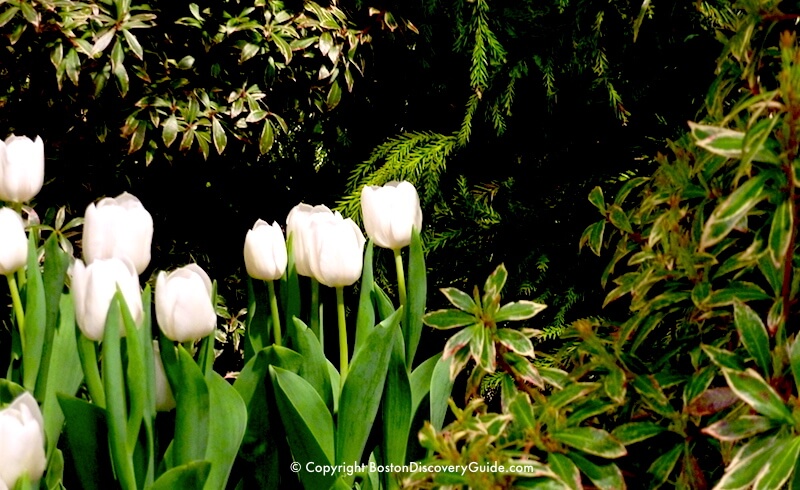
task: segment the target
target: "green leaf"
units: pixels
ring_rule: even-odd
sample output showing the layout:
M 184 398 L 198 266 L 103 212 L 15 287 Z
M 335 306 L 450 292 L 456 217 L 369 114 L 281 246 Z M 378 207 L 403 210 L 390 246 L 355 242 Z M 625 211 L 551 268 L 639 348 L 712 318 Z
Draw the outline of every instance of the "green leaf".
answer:
M 616 464 L 612 463 L 604 465 L 597 464 L 582 456 L 576 452 L 568 452 L 567 455 L 577 466 L 594 484 L 600 490 L 617 490 L 624 489 L 626 485 L 621 471 Z
M 610 434 L 604 430 L 591 427 L 575 427 L 550 432 L 550 436 L 557 441 L 590 454 L 610 459 L 618 458 L 626 455 L 627 451 L 623 445 Z
M 588 199 L 604 216 L 606 213 L 605 203 L 602 188 L 599 186 L 595 186 L 589 194 Z
M 205 457 L 211 464 L 211 470 L 205 485 L 206 489 L 211 490 L 225 488 L 230 473 L 246 431 L 247 423 L 247 408 L 244 401 L 235 388 L 216 372 L 210 371 L 206 379 L 209 396 L 209 425 L 208 444 Z M 188 488 L 186 487 L 172 487 L 176 488 Z
M 410 379 L 410 384 L 412 404 L 411 413 L 416 413 L 422 401 L 430 392 L 433 373 L 436 366 L 441 357 L 441 352 L 424 361 L 411 372 Z
M 454 377 L 450 377 L 450 362 L 442 357 L 437 361 L 432 374 L 430 384 L 430 422 L 434 429 L 441 431 L 447 410 L 449 399 L 453 385 Z
M 80 455 L 80 458 L 73 458 L 74 470 L 80 484 L 80 488 L 88 490 L 114 488 L 116 484 L 114 479 L 108 447 L 108 433 L 104 410 L 83 400 L 62 394 L 58 394 L 57 398 L 65 416 L 66 424 L 64 430 L 66 442 L 66 450 L 73 455 Z
M 722 372 L 732 390 L 746 403 L 759 413 L 773 419 L 794 425 L 794 419 L 781 398 L 774 390 L 757 372 L 750 368 L 745 371 L 737 371 L 727 368 L 722 368 Z
M 42 356 L 47 332 L 47 303 L 42 275 L 39 266 L 36 250 L 36 233 L 29 232 L 27 266 L 27 279 L 25 289 L 25 329 L 24 333 L 25 339 L 25 349 L 23 353 L 23 386 L 32 394 L 35 390 L 41 364 Z
M 280 36 L 273 33 L 271 37 L 272 40 L 284 58 L 285 62 L 288 66 L 292 59 L 292 50 L 288 42 Z
M 22 11 L 24 18 L 31 24 L 38 27 L 39 21 L 39 16 L 30 3 L 26 2 L 20 2 L 18 4 Z
M 217 151 L 221 156 L 226 146 L 227 142 L 227 137 L 226 133 L 221 124 L 218 118 L 214 117 L 212 119 L 212 132 L 214 145 Z
M 405 361 L 405 351 L 402 333 L 399 328 L 395 328 L 392 343 L 392 350 L 388 368 L 381 406 L 382 410 L 383 432 L 382 444 L 386 462 L 390 464 L 401 465 L 405 464 L 412 419 L 414 415 L 413 401 L 409 376 Z
M 650 483 L 651 487 L 655 488 L 664 483 L 672 472 L 684 448 L 684 443 L 680 442 L 674 446 L 668 451 L 657 458 L 651 465 L 647 472 L 653 475 L 653 479 Z
M 478 307 L 470 296 L 456 288 L 449 287 L 440 289 L 440 290 L 450 302 L 460 310 L 473 315 L 478 313 L 479 309 Z
M 177 136 L 178 130 L 178 123 L 177 119 L 175 115 L 171 115 L 162 125 L 162 139 L 166 147 L 170 147 L 175 140 Z
M 791 369 L 796 386 L 800 387 L 800 335 L 797 335 L 791 345 L 789 352 L 789 357 Z
M 548 464 L 550 468 L 566 486 L 568 488 L 574 490 L 582 490 L 580 471 L 573 461 L 564 455 L 554 452 L 548 454 Z
M 504 304 L 495 315 L 495 322 L 510 321 L 519 321 L 531 318 L 545 309 L 548 306 L 543 304 L 525 300 L 521 300 L 521 301 Z
M 609 221 L 615 226 L 619 229 L 628 233 L 634 233 L 627 215 L 623 209 L 619 205 L 615 204 L 608 210 L 609 216 Z
M 702 349 L 709 357 L 713 363 L 722 368 L 727 368 L 740 371 L 744 370 L 743 362 L 741 358 L 732 352 L 709 345 L 701 345 Z
M 588 244 L 589 248 L 595 255 L 600 256 L 606 222 L 604 219 L 588 226 L 584 231 L 580 239 L 579 248 L 581 248 L 586 244 Z
M 769 172 L 761 172 L 754 177 L 750 178 L 715 208 L 712 214 L 705 224 L 699 248 L 703 250 L 717 243 L 727 236 L 740 220 L 746 216 L 752 208 L 767 196 L 765 189 L 766 183 L 770 176 Z
M 209 388 L 203 373 L 191 356 L 181 345 L 177 347 L 178 354 L 173 371 L 167 366 L 173 363 L 169 359 L 168 354 L 175 349 L 171 341 L 165 341 L 162 336 L 161 355 L 170 384 L 176 399 L 175 437 L 173 443 L 173 462 L 176 467 L 194 461 L 205 460 L 208 446 L 210 421 L 210 401 Z M 171 372 L 178 375 L 173 376 Z
M 787 200 L 779 204 L 775 212 L 772 216 L 772 222 L 769 237 L 769 246 L 770 258 L 777 269 L 781 269 L 783 265 L 793 231 L 793 207 L 791 201 Z
M 450 309 L 439 310 L 425 314 L 422 321 L 428 326 L 439 329 L 449 329 L 472 324 L 476 322 L 476 317 L 460 310 Z
M 749 488 L 757 478 L 764 467 L 784 445 L 789 442 L 788 438 L 778 439 L 773 437 L 768 439 L 762 438 L 755 438 L 749 443 L 742 447 L 726 468 L 724 474 L 715 487 L 715 490 L 731 490 Z
M 777 447 L 773 455 L 760 470 L 753 487 L 754 490 L 768 490 L 782 488 L 789 478 L 794 468 L 800 454 L 800 437 L 795 436 L 792 440 Z
M 757 415 L 743 415 L 731 420 L 725 419 L 718 421 L 711 425 L 702 429 L 702 432 L 722 441 L 735 441 L 750 437 L 770 430 L 777 426 L 776 422 L 772 419 Z
M 135 35 L 131 33 L 129 29 L 123 29 L 122 32 L 131 51 L 133 51 L 134 55 L 141 60 L 143 60 L 144 51 L 141 45 Z
M 392 340 L 402 312 L 402 308 L 375 327 L 361 349 L 354 355 L 351 366 L 340 395 L 337 422 L 336 461 L 343 464 L 360 460 L 379 407 L 386 378 L 393 344 Z
M 335 108 L 339 103 L 341 99 L 342 91 L 338 81 L 332 81 L 326 100 L 327 109 L 331 110 Z
M 662 433 L 668 429 L 652 422 L 631 422 L 615 427 L 611 434 L 624 445 L 627 446 L 645 440 Z
M 298 374 L 312 385 L 329 408 L 333 409 L 333 392 L 328 372 L 327 361 L 322 348 L 315 334 L 299 319 L 295 317 L 294 322 L 296 330 L 297 342 L 296 349 L 304 358 L 303 362 L 300 367 Z
M 767 375 L 769 375 L 771 362 L 769 336 L 766 327 L 756 312 L 746 304 L 736 301 L 734 304 L 734 322 L 743 345 L 751 356 L 755 359 L 757 366 Z
M 625 400 L 626 388 L 626 378 L 625 373 L 621 368 L 614 366 L 610 368 L 608 375 L 604 379 L 604 389 L 609 398 L 618 404 L 623 404 Z
M 266 119 L 263 124 L 261 135 L 259 141 L 259 150 L 261 154 L 265 154 L 269 152 L 272 147 L 274 143 L 274 129 L 270 120 Z
M 563 389 L 554 392 L 548 399 L 547 406 L 553 409 L 560 409 L 565 407 L 574 401 L 584 397 L 590 393 L 597 390 L 600 386 L 600 383 L 588 382 L 576 382 L 568 385 Z
M 329 32 L 323 32 L 319 37 L 319 48 L 320 52 L 323 56 L 327 56 L 328 52 L 333 45 L 333 38 Z
M 0 27 L 5 26 L 19 11 L 18 7 L 9 6 L 0 16 Z
M 298 375 L 276 366 L 270 366 L 269 369 L 272 380 L 277 404 L 288 438 L 294 460 L 304 465 L 309 462 L 332 465 L 335 460 L 334 443 L 334 429 L 332 415 L 314 388 Z M 306 488 L 329 488 L 334 480 L 333 475 L 324 475 L 320 472 L 302 472 L 298 475 Z
M 407 292 L 407 299 L 405 307 L 405 317 L 402 323 L 402 328 L 406 351 L 406 364 L 409 369 L 414 366 L 414 359 L 422 333 L 423 319 L 426 307 L 427 289 L 427 275 L 425 261 L 425 253 L 419 230 L 413 228 L 409 248 Z
M 484 312 L 488 312 L 493 304 L 499 304 L 500 294 L 506 282 L 508 275 L 507 269 L 504 264 L 500 264 L 487 279 L 484 285 L 484 293 L 482 299 L 482 308 Z
M 520 332 L 519 331 L 506 328 L 496 330 L 497 341 L 498 340 L 510 350 L 527 357 L 534 357 L 534 348 L 529 338 Z
M 172 468 L 167 471 L 156 480 L 150 490 L 169 490 L 181 488 L 188 489 L 199 489 L 205 487 L 211 468 L 211 464 L 207 461 L 197 461 Z

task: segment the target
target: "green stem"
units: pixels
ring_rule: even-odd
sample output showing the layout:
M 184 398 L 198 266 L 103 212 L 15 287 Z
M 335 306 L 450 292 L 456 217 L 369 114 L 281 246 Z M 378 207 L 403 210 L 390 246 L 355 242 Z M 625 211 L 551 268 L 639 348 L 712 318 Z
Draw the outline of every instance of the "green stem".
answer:
M 320 338 L 320 329 L 319 306 L 319 282 L 313 276 L 311 279 L 311 302 L 310 325 L 312 331 L 319 340 Z
M 393 250 L 395 262 L 397 273 L 398 289 L 400 305 L 405 307 L 406 301 L 406 285 L 401 252 L 400 249 Z
M 339 333 L 340 375 L 340 388 L 343 387 L 348 371 L 348 362 L 349 352 L 347 340 L 347 336 L 344 299 L 343 292 L 343 287 L 336 287 L 337 309 Z
M 270 298 L 270 306 L 273 323 L 274 343 L 280 347 L 282 344 L 282 334 L 280 318 L 278 308 L 278 304 L 275 289 L 274 281 L 267 281 Z
M 193 340 L 189 340 L 187 341 L 180 343 L 191 357 L 194 357 L 195 352 L 194 349 L 194 342 Z
M 24 332 L 25 328 L 25 318 L 21 300 L 17 283 L 14 273 L 11 273 L 6 276 L 12 298 L 14 312 L 17 320 L 23 352 L 25 351 L 25 336 Z
M 87 338 L 81 333 L 78 340 L 78 352 L 88 390 L 94 404 L 101 408 L 105 408 L 105 393 L 98 366 L 96 348 L 95 343 Z

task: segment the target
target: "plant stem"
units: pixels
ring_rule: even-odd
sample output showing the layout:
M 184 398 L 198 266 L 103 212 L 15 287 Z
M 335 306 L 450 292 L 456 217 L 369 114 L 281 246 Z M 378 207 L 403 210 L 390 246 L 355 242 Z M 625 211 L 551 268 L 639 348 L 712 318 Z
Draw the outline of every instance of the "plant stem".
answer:
M 78 352 L 88 390 L 94 404 L 101 408 L 105 408 L 105 393 L 98 366 L 95 343 L 87 338 L 81 333 L 78 340 Z
M 275 289 L 274 281 L 267 281 L 270 298 L 270 306 L 273 323 L 274 343 L 279 346 L 282 346 L 282 335 L 280 319 L 278 308 L 278 304 Z
M 319 304 L 319 282 L 313 276 L 311 279 L 311 301 L 310 324 L 311 329 L 318 339 L 321 339 L 320 334 Z
M 23 352 L 25 351 L 25 336 L 24 332 L 25 328 L 25 318 L 17 283 L 14 273 L 11 273 L 6 276 L 12 298 L 14 312 L 17 320 Z
M 347 336 L 344 299 L 343 292 L 343 287 L 336 287 L 337 308 L 339 336 L 340 372 L 340 388 L 343 387 L 348 371 L 348 362 L 349 352 L 347 340 Z
M 395 262 L 397 273 L 398 289 L 400 305 L 405 307 L 406 301 L 406 286 L 401 251 L 397 249 L 393 250 Z

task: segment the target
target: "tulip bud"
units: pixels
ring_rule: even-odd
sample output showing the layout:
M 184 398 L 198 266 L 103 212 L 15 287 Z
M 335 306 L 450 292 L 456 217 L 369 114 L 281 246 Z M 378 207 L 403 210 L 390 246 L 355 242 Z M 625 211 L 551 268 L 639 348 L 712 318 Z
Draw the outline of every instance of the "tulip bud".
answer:
M 287 264 L 287 251 L 283 233 L 276 221 L 270 226 L 259 218 L 252 229 L 247 232 L 244 248 L 244 258 L 247 272 L 253 278 L 270 281 L 279 280 L 285 271 Z
M 212 292 L 212 282 L 204 270 L 196 264 L 190 264 L 166 274 L 163 270 L 158 275 L 156 284 L 155 297 L 156 314 L 160 329 L 171 340 L 181 342 L 200 339 L 209 335 L 213 332 L 216 326 L 216 315 L 211 296 Z
M 158 341 L 154 340 L 153 343 L 155 370 L 156 411 L 169 411 L 176 407 L 176 402 L 172 391 L 167 379 L 164 366 L 160 354 L 160 349 Z
M 380 247 L 398 250 L 410 244 L 413 227 L 421 232 L 422 216 L 418 194 L 414 186 L 407 181 L 401 182 L 391 182 L 381 187 L 373 186 L 366 186 L 362 189 L 361 204 L 364 225 L 368 236 Z
M 332 219 L 325 217 L 311 217 L 310 229 L 314 240 L 312 251 L 310 255 L 310 263 L 314 277 L 321 283 L 330 287 L 341 287 L 351 285 L 357 281 L 361 275 L 363 266 L 363 254 L 365 239 L 360 229 L 350 218 L 344 219 L 337 211 Z
M 132 263 L 127 259 L 112 258 L 102 260 L 98 260 L 86 266 L 79 258 L 73 266 L 71 276 L 71 288 L 75 309 L 76 320 L 80 329 L 87 338 L 94 341 L 98 341 L 102 339 L 104 332 L 110 305 L 118 286 L 121 291 L 124 299 L 133 318 L 138 326 L 143 316 L 143 308 L 141 296 L 141 290 L 137 275 Z M 125 330 L 121 328 L 121 336 L 125 334 Z
M 323 205 L 312 206 L 302 203 L 294 207 L 290 212 L 287 218 L 287 236 L 291 236 L 292 244 L 292 248 L 296 270 L 299 275 L 310 277 L 314 277 L 310 264 L 310 252 L 313 247 L 314 239 L 311 232 L 310 224 L 312 216 L 316 219 L 325 219 L 332 220 L 334 216 L 331 210 Z
M 0 208 L 0 274 L 5 275 L 13 273 L 24 266 L 27 260 L 28 242 L 21 217 L 9 207 Z
M 19 137 L 11 135 L 4 141 L 0 140 L 0 200 L 14 202 L 28 202 L 41 190 L 44 179 L 44 153 L 43 142 L 39 136 L 33 141 L 26 137 Z
M 40 409 L 36 401 L 30 393 L 26 392 L 19 396 L 8 406 L 0 411 L 0 468 L 0 485 L 9 488 L 13 488 L 20 477 L 26 474 L 31 481 L 36 482 L 41 478 L 46 467 L 46 460 L 44 444 L 44 423 Z
M 141 274 L 148 266 L 151 256 L 151 245 L 153 233 L 153 220 L 150 214 L 136 197 L 126 192 L 114 198 L 104 198 L 96 204 L 92 203 L 86 209 L 82 244 L 84 260 L 89 263 L 99 259 L 106 259 L 114 257 L 127 257 L 134 264 L 137 274 Z

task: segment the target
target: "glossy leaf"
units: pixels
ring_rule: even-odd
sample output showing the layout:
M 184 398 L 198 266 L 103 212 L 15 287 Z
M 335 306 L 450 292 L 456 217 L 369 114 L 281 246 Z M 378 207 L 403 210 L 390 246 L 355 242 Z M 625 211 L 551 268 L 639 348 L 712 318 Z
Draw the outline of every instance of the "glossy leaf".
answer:
M 550 453 L 548 456 L 548 464 L 550 468 L 558 477 L 560 481 L 564 483 L 566 487 L 572 490 L 582 490 L 581 478 L 579 469 L 571 459 L 566 456 L 559 453 Z
M 423 319 L 426 307 L 427 289 L 427 274 L 425 262 L 425 252 L 419 230 L 413 228 L 409 248 L 407 294 L 407 299 L 405 307 L 405 317 L 402 323 L 403 335 L 406 351 L 406 365 L 409 369 L 413 367 L 415 357 L 422 333 Z
M 108 432 L 104 410 L 83 400 L 62 394 L 58 394 L 57 398 L 65 416 L 66 424 L 64 430 L 66 445 L 69 454 L 80 455 L 80 458 L 72 458 L 75 473 L 80 483 L 80 488 L 87 490 L 114 488 L 117 484 L 114 480 L 108 446 Z
M 793 231 L 793 206 L 791 202 L 787 200 L 779 204 L 772 216 L 772 220 L 768 242 L 769 246 L 770 257 L 774 265 L 779 269 L 782 267 L 789 245 Z
M 769 375 L 771 364 L 769 335 L 766 327 L 757 313 L 746 304 L 736 301 L 734 304 L 734 322 L 742 343 L 749 353 L 755 360 L 757 365 L 764 374 Z
M 609 433 L 604 430 L 592 427 L 577 427 L 553 431 L 550 432 L 550 436 L 555 440 L 571 447 L 578 449 L 587 453 L 609 459 L 621 457 L 626 455 L 627 451 L 623 445 Z
M 182 346 L 178 346 L 177 351 L 176 377 L 171 376 L 167 365 L 171 364 L 168 357 L 170 349 L 174 351 L 171 341 L 164 344 L 162 335 L 161 354 L 167 375 L 176 400 L 175 437 L 173 444 L 173 460 L 175 467 L 197 461 L 205 460 L 208 446 L 210 421 L 210 400 L 209 389 L 204 375 L 189 353 Z
M 606 214 L 605 203 L 602 189 L 600 186 L 596 186 L 590 192 L 588 198 L 591 204 L 592 203 L 602 214 Z
M 763 468 L 785 444 L 790 440 L 786 438 L 782 439 L 771 438 L 767 439 L 755 439 L 741 448 L 737 454 L 728 465 L 722 477 L 714 488 L 716 490 L 735 490 L 749 488 L 754 482 Z
M 25 339 L 23 357 L 23 385 L 28 392 L 34 393 L 39 374 L 47 331 L 47 303 L 42 275 L 39 266 L 36 250 L 35 233 L 30 232 L 28 241 L 27 278 L 25 289 L 25 329 L 24 333 Z
M 662 433 L 667 430 L 662 426 L 652 422 L 631 422 L 615 427 L 611 434 L 625 446 L 645 440 Z
M 732 420 L 723 419 L 701 430 L 703 432 L 719 440 L 726 441 L 737 441 L 769 430 L 777 426 L 775 421 L 766 417 L 755 415 L 742 415 Z
M 605 228 L 606 220 L 601 220 L 590 225 L 585 229 L 580 239 L 579 244 L 581 249 L 584 245 L 588 245 L 590 249 L 595 255 L 600 256 Z
M 684 448 L 684 443 L 682 442 L 672 447 L 670 450 L 660 455 L 651 465 L 647 472 L 653 475 L 653 479 L 650 484 L 655 487 L 659 486 L 664 483 L 672 472 Z
M 199 489 L 205 487 L 211 468 L 211 464 L 207 461 L 197 461 L 172 468 L 160 476 L 154 483 L 150 490 L 170 490 L 179 488 L 194 489 Z
M 208 444 L 205 456 L 206 460 L 212 463 L 204 488 L 210 490 L 225 488 L 228 477 L 245 434 L 247 423 L 247 407 L 237 390 L 216 372 L 212 371 L 206 377 L 209 396 L 209 425 Z
M 501 328 L 496 331 L 496 336 L 499 341 L 511 351 L 518 353 L 520 355 L 528 357 L 534 357 L 534 348 L 529 338 L 519 331 L 506 328 Z
M 724 387 L 712 388 L 706 390 L 694 399 L 684 408 L 689 415 L 698 416 L 712 415 L 731 406 L 739 400 L 738 396 L 729 388 Z
M 730 233 L 740 220 L 757 204 L 766 197 L 765 188 L 770 173 L 762 172 L 749 179 L 715 208 L 705 225 L 700 244 L 701 249 L 707 248 L 717 243 Z
M 436 363 L 431 377 L 430 386 L 430 424 L 437 430 L 441 430 L 447 410 L 447 402 L 450 396 L 454 381 L 454 377 L 450 375 L 450 362 L 442 356 Z
M 759 413 L 773 419 L 789 424 L 794 424 L 794 419 L 781 398 L 767 382 L 754 370 L 738 371 L 722 367 L 722 372 L 731 389 L 745 402 Z
M 495 315 L 495 322 L 512 321 L 518 321 L 528 319 L 539 313 L 547 307 L 546 305 L 529 301 L 523 300 L 521 301 L 504 304 Z
M 460 310 L 473 315 L 479 312 L 478 307 L 473 300 L 471 296 L 455 288 L 449 287 L 451 288 L 443 288 L 440 290 L 450 302 Z
M 476 319 L 475 316 L 456 309 L 444 309 L 428 313 L 423 318 L 423 322 L 428 326 L 439 329 L 448 329 L 468 325 L 475 323 Z
M 575 463 L 582 473 L 586 475 L 599 490 L 624 490 L 626 486 L 621 470 L 614 463 L 604 464 L 597 464 L 582 456 L 578 453 L 573 451 L 566 454 Z
M 753 487 L 754 490 L 768 490 L 782 488 L 789 478 L 794 468 L 800 454 L 800 437 L 796 436 L 790 441 L 788 441 L 775 450 L 774 454 L 763 466 L 757 477 Z

